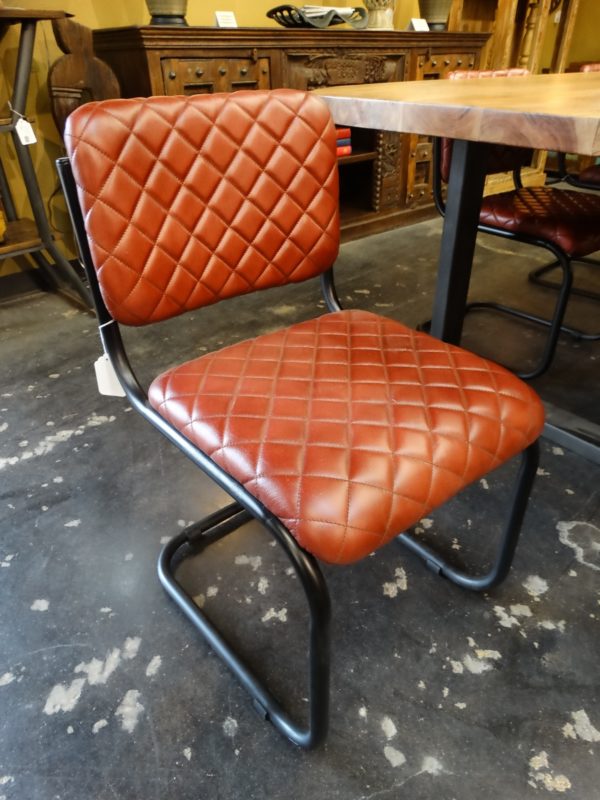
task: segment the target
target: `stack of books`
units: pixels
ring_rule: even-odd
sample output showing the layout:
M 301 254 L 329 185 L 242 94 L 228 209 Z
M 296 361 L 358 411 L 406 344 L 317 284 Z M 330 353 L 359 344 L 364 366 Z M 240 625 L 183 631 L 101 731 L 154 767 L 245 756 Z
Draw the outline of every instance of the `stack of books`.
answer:
M 338 157 L 350 155 L 352 153 L 351 136 L 351 129 L 348 127 L 336 127 L 337 143 L 336 151 Z

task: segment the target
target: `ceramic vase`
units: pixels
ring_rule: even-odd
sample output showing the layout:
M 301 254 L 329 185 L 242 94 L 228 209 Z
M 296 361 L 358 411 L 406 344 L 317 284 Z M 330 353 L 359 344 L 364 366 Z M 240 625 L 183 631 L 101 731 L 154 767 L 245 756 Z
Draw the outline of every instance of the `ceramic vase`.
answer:
M 187 0 L 146 0 L 146 5 L 151 16 L 150 25 L 187 25 L 185 18 L 185 14 L 187 10 Z
M 368 12 L 368 19 L 367 28 L 374 30 L 394 30 L 394 14 L 395 0 L 364 0 L 364 4 Z

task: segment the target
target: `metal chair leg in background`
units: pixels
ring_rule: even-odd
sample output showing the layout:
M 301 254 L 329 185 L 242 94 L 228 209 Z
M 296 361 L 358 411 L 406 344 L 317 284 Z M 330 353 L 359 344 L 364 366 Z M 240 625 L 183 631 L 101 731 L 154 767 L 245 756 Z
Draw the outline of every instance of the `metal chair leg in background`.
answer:
M 488 572 L 481 576 L 470 575 L 448 563 L 431 548 L 409 533 L 403 533 L 398 536 L 398 541 L 422 559 L 430 569 L 439 575 L 445 577 L 463 588 L 478 591 L 486 590 L 500 583 L 507 575 L 513 559 L 530 491 L 535 477 L 539 459 L 539 446 L 536 442 L 523 451 L 519 470 L 513 490 L 512 502 L 493 565 Z
M 560 267 L 559 261 L 555 261 L 532 270 L 529 274 L 529 281 L 535 284 L 555 290 L 560 290 L 560 285 L 558 282 L 546 279 L 544 276 Z M 595 341 L 600 339 L 600 333 L 587 333 L 569 326 L 563 325 L 560 330 L 577 340 L 590 341 Z M 600 292 L 595 291 L 573 286 L 571 289 L 571 294 L 575 295 L 596 301 L 600 301 Z M 600 268 L 600 260 L 585 257 L 570 259 L 575 263 L 581 263 Z

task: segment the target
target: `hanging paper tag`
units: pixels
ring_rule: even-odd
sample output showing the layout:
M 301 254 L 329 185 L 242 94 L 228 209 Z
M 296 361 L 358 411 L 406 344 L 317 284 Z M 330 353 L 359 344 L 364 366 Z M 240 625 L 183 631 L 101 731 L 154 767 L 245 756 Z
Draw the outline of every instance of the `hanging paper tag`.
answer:
M 422 32 L 429 31 L 429 26 L 426 20 L 422 18 L 411 18 L 409 23 L 408 30 L 418 32 Z
M 15 125 L 16 133 L 22 145 L 30 145 L 36 143 L 37 141 L 32 125 L 24 118 L 22 117 L 18 119 Z
M 237 28 L 238 24 L 235 15 L 233 11 L 215 11 L 215 17 L 217 26 L 221 28 Z
M 118 379 L 113 367 L 105 353 L 98 358 L 94 364 L 98 388 L 99 392 L 104 395 L 124 397 L 125 393 Z

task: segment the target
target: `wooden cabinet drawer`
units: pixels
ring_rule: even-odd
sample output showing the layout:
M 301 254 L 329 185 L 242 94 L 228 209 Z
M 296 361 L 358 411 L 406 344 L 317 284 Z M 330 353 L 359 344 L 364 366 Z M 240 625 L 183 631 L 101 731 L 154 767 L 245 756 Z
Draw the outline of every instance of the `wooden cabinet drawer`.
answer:
M 473 69 L 477 61 L 476 53 L 453 53 L 447 54 L 428 53 L 427 55 L 421 56 L 417 59 L 417 70 L 415 79 L 420 80 L 427 80 L 445 78 L 450 71 L 460 70 Z
M 408 135 L 408 156 L 406 190 L 406 205 L 413 208 L 430 204 L 432 199 L 432 181 L 433 177 L 432 142 L 427 136 Z M 471 52 L 437 53 L 429 50 L 418 55 L 414 64 L 416 80 L 435 80 L 446 79 L 449 73 L 456 70 L 467 70 L 472 69 L 478 64 L 477 53 Z
M 224 57 L 220 58 L 192 59 L 170 58 L 161 59 L 161 65 L 165 94 L 172 95 L 188 95 L 232 91 L 242 89 L 270 89 L 270 71 L 268 58 L 256 58 L 258 59 Z

